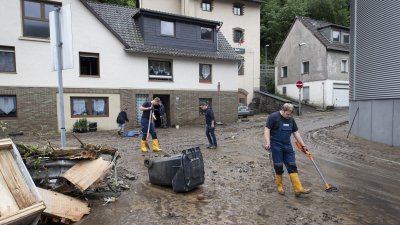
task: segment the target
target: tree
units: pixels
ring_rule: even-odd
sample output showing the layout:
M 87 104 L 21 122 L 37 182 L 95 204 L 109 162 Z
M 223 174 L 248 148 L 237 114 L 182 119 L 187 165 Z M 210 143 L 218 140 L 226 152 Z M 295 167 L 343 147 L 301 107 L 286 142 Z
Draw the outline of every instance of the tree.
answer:
M 103 3 L 117 4 L 118 5 L 134 7 L 136 6 L 135 1 L 136 0 L 95 0 L 95 1 Z

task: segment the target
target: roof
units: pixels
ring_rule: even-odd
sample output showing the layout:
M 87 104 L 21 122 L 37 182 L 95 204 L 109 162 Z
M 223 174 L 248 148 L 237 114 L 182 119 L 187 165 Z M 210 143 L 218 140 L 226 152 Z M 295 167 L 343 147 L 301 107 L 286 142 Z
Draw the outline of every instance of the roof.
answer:
M 344 26 L 339 25 L 328 22 L 311 19 L 306 17 L 302 17 L 298 16 L 299 17 L 296 17 L 307 29 L 311 31 L 316 38 L 329 50 L 333 50 L 340 51 L 349 52 L 350 48 L 350 44 L 337 43 L 333 43 L 324 36 L 320 31 L 322 29 L 328 27 L 337 27 L 337 28 L 349 30 L 349 28 Z
M 80 0 L 88 9 L 91 12 L 95 15 L 97 19 L 117 37 L 125 47 L 125 51 L 133 53 L 141 53 L 171 56 L 178 56 L 213 59 L 234 60 L 234 61 L 241 60 L 243 57 L 237 54 L 224 37 L 219 30 L 217 35 L 218 45 L 218 51 L 198 51 L 190 49 L 183 49 L 149 45 L 145 45 L 139 26 L 135 21 L 134 16 L 138 13 L 144 13 L 159 14 L 161 17 L 166 15 L 169 16 L 176 16 L 177 19 L 187 19 L 192 20 L 197 19 L 201 23 L 205 22 L 215 24 L 219 22 L 171 14 L 167 13 L 163 13 L 151 10 L 146 10 L 111 4 L 107 4 L 84 0 Z
M 256 3 L 262 4 L 264 1 L 265 0 L 242 0 L 244 1 Z M 139 7 L 140 7 L 140 2 L 142 1 L 136 0 L 135 0 L 136 6 Z

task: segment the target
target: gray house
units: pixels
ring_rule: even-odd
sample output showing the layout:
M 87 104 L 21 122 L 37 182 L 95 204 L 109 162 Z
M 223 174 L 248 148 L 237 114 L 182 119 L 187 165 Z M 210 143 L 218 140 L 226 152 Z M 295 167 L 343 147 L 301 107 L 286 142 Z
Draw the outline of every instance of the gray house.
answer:
M 329 106 L 340 107 L 345 107 L 349 106 L 348 83 L 349 78 L 348 67 L 349 62 L 350 34 L 349 28 L 327 22 L 315 20 L 305 17 L 297 17 L 290 30 L 275 59 L 275 88 L 277 93 L 297 100 L 299 95 L 299 90 L 296 86 L 296 81 L 302 81 L 305 86 L 301 90 L 302 101 L 324 108 Z
M 350 115 L 349 119 L 350 123 L 354 122 L 351 133 L 366 139 L 395 146 L 400 146 L 400 32 L 400 20 L 399 16 L 400 8 L 400 1 L 382 1 L 362 0 L 351 0 L 351 15 L 352 33 L 351 46 L 352 52 L 351 56 L 350 81 Z

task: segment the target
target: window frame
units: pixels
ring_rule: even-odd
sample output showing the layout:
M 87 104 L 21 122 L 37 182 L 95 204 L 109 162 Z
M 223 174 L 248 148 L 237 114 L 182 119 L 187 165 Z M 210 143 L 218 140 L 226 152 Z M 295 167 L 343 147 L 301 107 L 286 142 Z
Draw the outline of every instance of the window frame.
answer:
M 348 60 L 347 59 L 343 59 L 342 61 L 341 59 L 341 73 L 348 73 Z M 344 71 L 343 69 L 344 67 Z
M 200 29 L 200 39 L 203 41 L 213 42 L 214 38 L 214 29 L 210 27 L 205 27 L 201 26 Z M 211 35 L 210 39 L 204 39 L 202 36 L 203 33 L 202 32 L 203 29 L 211 29 Z
M 234 28 L 233 31 L 233 41 L 234 43 L 238 43 L 240 44 L 244 42 L 244 30 L 240 28 Z M 236 32 L 241 32 L 241 34 L 238 40 L 237 37 Z
M 238 3 L 234 3 L 232 7 L 232 9 L 233 15 L 242 16 L 243 14 L 243 5 Z
M 70 108 L 71 118 L 82 118 L 101 117 L 110 117 L 109 112 L 109 97 L 103 96 L 70 96 Z M 87 115 L 75 115 L 73 114 L 74 110 L 73 105 L 73 100 L 75 99 L 81 99 L 88 100 L 89 104 L 88 109 L 88 113 Z M 90 113 L 92 113 L 92 100 L 94 99 L 105 99 L 106 103 L 106 110 L 105 115 L 96 115 L 88 114 Z
M 84 77 L 90 77 L 99 78 L 100 76 L 100 55 L 99 53 L 87 52 L 79 52 L 79 76 Z M 97 75 L 87 74 L 82 74 L 82 68 L 81 57 L 92 58 L 97 58 L 97 70 L 98 74 Z M 87 56 L 84 56 L 85 55 Z
M 171 59 L 166 59 L 152 58 L 148 58 L 148 77 L 149 81 L 173 81 L 173 60 Z M 166 75 L 150 74 L 150 62 L 168 62 L 170 65 L 170 75 Z
M 202 10 L 202 11 L 211 12 L 212 10 L 212 2 L 210 1 L 203 0 L 202 2 L 201 0 L 200 7 Z
M 347 32 L 341 32 L 341 40 L 343 44 L 350 44 L 350 34 Z M 343 41 L 345 40 L 345 36 L 348 36 L 348 42 Z
M 22 36 L 25 37 L 41 39 L 50 39 L 50 30 L 49 31 L 49 37 L 45 38 L 46 37 L 31 36 L 26 34 L 25 25 L 25 19 L 28 20 L 42 22 L 48 22 L 48 28 L 50 29 L 49 18 L 46 18 L 46 9 L 45 5 L 50 5 L 62 7 L 62 3 L 58 2 L 51 1 L 35 0 L 21 0 L 21 4 L 22 10 L 21 14 L 22 18 Z M 25 2 L 30 2 L 39 3 L 40 5 L 40 18 L 25 16 Z
M 302 75 L 307 74 L 311 73 L 310 72 L 310 62 L 308 61 L 304 61 L 302 62 L 301 73 Z M 305 71 L 305 64 L 309 64 L 307 66 L 307 68 L 309 70 Z
M 288 67 L 286 66 L 282 66 L 281 69 L 281 78 L 287 78 L 288 76 Z
M 176 35 L 176 26 L 175 22 L 167 20 L 160 20 L 160 36 L 169 37 L 175 37 Z M 172 35 L 168 34 L 163 34 L 163 28 L 162 30 L 163 26 L 163 22 L 166 23 L 171 23 L 173 26 L 173 33 Z
M 16 58 L 15 47 L 13 46 L 1 46 L 0 44 L 0 52 L 12 52 L 13 54 L 14 63 L 13 68 L 15 70 L 11 71 L 0 70 L 0 73 L 14 73 L 18 72 L 16 70 Z
M 210 64 L 200 63 L 199 66 L 199 82 L 202 83 L 212 83 L 212 64 Z M 202 75 L 202 70 L 203 66 L 210 66 L 210 72 L 209 79 L 201 79 Z
M 16 95 L 0 94 L 0 98 L 3 97 L 14 97 L 15 99 L 15 116 L 1 116 L 0 114 L 0 118 L 3 119 L 14 119 L 18 118 L 18 104 L 17 95 Z
M 287 87 L 285 86 L 283 87 L 282 88 L 282 93 L 283 95 L 287 95 Z
M 341 32 L 338 30 L 332 30 L 332 43 L 341 43 Z M 339 40 L 335 41 L 334 34 L 335 33 L 337 32 L 338 34 L 338 39 Z

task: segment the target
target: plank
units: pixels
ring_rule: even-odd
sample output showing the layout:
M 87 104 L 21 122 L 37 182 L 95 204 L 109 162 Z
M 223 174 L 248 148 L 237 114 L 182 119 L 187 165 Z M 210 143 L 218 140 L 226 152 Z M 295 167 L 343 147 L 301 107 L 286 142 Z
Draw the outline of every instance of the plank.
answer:
M 0 150 L 0 172 L 2 175 L 8 188 L 20 209 L 22 209 L 30 206 L 37 201 L 33 193 L 31 193 L 30 189 L 27 184 L 26 181 L 22 175 L 20 169 L 14 159 L 11 151 L 4 150 Z
M 10 215 L 14 214 L 19 211 L 19 208 L 13 196 L 9 190 L 7 185 L 1 173 L 0 175 L 0 194 L 1 198 L 0 205 L 0 221 L 4 218 Z
M 70 220 L 74 222 L 81 220 L 83 216 L 90 213 L 90 209 L 87 202 L 62 194 L 48 190 L 43 189 L 41 188 L 37 188 L 46 206 L 46 208 L 43 213 L 48 216 L 52 217 L 61 218 L 65 218 Z
M 0 225 L 7 224 L 7 225 L 12 224 L 29 224 L 26 222 L 31 222 L 36 217 L 41 214 L 42 211 L 46 208 L 43 202 L 40 202 L 21 210 L 16 213 L 5 218 L 0 218 Z
M 12 148 L 12 143 L 11 139 L 7 138 L 9 139 L 1 139 L 0 142 L 0 150 L 4 150 L 8 149 L 11 150 Z
M 76 164 L 64 173 L 63 177 L 65 178 L 75 185 L 78 189 L 82 191 L 82 192 L 99 179 L 104 177 L 108 169 L 111 167 L 112 163 L 104 160 L 101 157 L 95 160 L 83 160 Z

